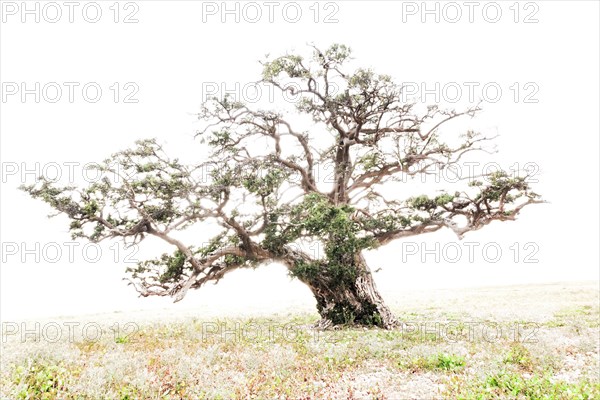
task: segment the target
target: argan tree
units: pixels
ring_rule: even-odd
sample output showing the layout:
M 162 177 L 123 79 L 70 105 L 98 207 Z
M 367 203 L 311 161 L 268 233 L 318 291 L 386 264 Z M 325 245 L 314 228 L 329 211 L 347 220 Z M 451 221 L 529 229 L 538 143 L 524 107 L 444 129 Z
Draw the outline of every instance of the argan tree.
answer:
M 491 139 L 471 130 L 457 133 L 456 124 L 447 123 L 462 116 L 472 117 L 480 110 L 476 106 L 463 111 L 445 110 L 435 105 L 421 108 L 403 98 L 403 88 L 388 77 L 364 68 L 349 72 L 350 48 L 335 44 L 323 52 L 316 48 L 311 58 L 288 54 L 262 62 L 262 83 L 294 100 L 295 114 L 259 109 L 227 97 L 207 100 L 198 116 L 203 126 L 197 136 L 209 155 L 191 166 L 169 157 L 156 140 L 139 140 L 134 148 L 118 152 L 97 166 L 107 176 L 83 188 L 61 187 L 42 177 L 34 184 L 22 188 L 69 218 L 72 236 L 95 242 L 120 238 L 128 244 L 138 244 L 151 235 L 175 247 L 173 252 L 128 268 L 129 281 L 142 296 L 172 296 L 179 302 L 190 289 L 198 289 L 208 282 L 217 282 L 231 271 L 276 262 L 286 266 L 290 274 L 308 286 L 316 298 L 320 327 L 351 323 L 391 328 L 398 322 L 379 294 L 362 252 L 400 239 L 449 228 L 460 237 L 493 221 L 513 220 L 524 206 L 543 201 L 531 191 L 525 178 L 498 171 L 473 181 L 461 191 L 453 190 L 434 196 L 421 195 L 399 200 L 396 189 L 414 177 L 458 161 L 467 152 L 485 149 L 484 143 Z M 219 232 L 205 243 L 184 238 L 182 231 L 198 224 L 218 226 Z M 302 131 L 295 126 L 308 119 L 310 128 Z

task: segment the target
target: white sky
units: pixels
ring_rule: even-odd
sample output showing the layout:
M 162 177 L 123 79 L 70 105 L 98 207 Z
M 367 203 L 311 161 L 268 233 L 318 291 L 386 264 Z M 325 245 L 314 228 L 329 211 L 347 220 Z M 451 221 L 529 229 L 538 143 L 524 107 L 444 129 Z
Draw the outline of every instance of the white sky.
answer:
M 243 310 L 311 303 L 310 292 L 297 281 L 290 281 L 283 268 L 274 265 L 255 271 L 237 271 L 216 286 L 189 293 L 184 301 L 172 306 L 169 299 L 141 299 L 121 281 L 126 264 L 111 261 L 114 253 L 106 243 L 99 263 L 87 263 L 78 247 L 72 263 L 62 245 L 63 257 L 56 263 L 13 255 L 4 252 L 13 243 L 22 249 L 71 241 L 64 218 L 46 219 L 49 209 L 16 189 L 22 182 L 22 165 L 100 161 L 115 151 L 131 146 L 136 139 L 157 137 L 173 155 L 192 160 L 202 153 L 202 145 L 191 137 L 199 126 L 191 114 L 198 111 L 207 83 L 225 84 L 230 88 L 258 79 L 263 55 L 294 51 L 309 54 L 308 42 L 324 48 L 336 41 L 351 46 L 357 64 L 391 75 L 399 82 L 462 86 L 464 101 L 469 91 L 463 82 L 475 82 L 478 98 L 484 85 L 502 88 L 500 101 L 486 104 L 475 124 L 488 132 L 502 135 L 495 141 L 500 152 L 491 159 L 503 165 L 534 163 L 540 166 L 535 187 L 551 204 L 527 207 L 517 222 L 497 223 L 467 235 L 463 242 L 476 242 L 475 261 L 470 263 L 467 249 L 449 230 L 408 240 L 420 246 L 459 246 L 464 253 L 457 263 L 435 262 L 432 255 L 423 263 L 417 255 L 401 257 L 409 245 L 396 242 L 367 255 L 373 269 L 382 268 L 375 276 L 384 297 L 407 288 L 431 288 L 598 279 L 598 261 L 599 37 L 599 2 L 523 2 L 515 9 L 513 2 L 481 3 L 474 9 L 472 24 L 463 2 L 439 5 L 440 23 L 431 15 L 421 22 L 421 2 L 321 2 L 316 24 L 314 2 L 300 2 L 287 6 L 289 20 L 297 7 L 303 12 L 297 23 L 287 22 L 282 14 L 283 1 L 274 9 L 274 23 L 268 22 L 268 9 L 263 2 L 255 2 L 264 14 L 258 23 L 245 22 L 243 17 L 254 18 L 255 9 L 240 3 L 240 23 L 231 15 L 221 23 L 221 2 L 121 2 L 119 20 L 134 11 L 138 23 L 114 23 L 113 2 L 97 2 L 103 13 L 98 23 L 87 23 L 82 16 L 83 1 L 73 12 L 74 23 L 68 22 L 68 8 L 57 2 L 64 15 L 56 24 L 44 20 L 54 18 L 56 10 L 39 2 L 40 23 L 31 14 L 21 23 L 21 2 L 2 2 L 0 79 L 3 85 L 0 117 L 2 178 L 0 222 L 3 251 L 0 282 L 2 319 L 63 315 L 158 307 L 210 309 L 212 302 Z M 55 104 L 28 94 L 23 103 L 19 94 L 9 94 L 24 81 L 29 89 L 55 81 L 63 88 L 63 97 Z M 99 101 L 91 104 L 82 97 L 81 87 L 93 81 L 104 90 Z M 480 248 L 494 241 L 504 252 L 497 263 L 486 262 Z M 121 101 L 131 88 L 123 86 L 129 81 L 138 86 L 134 104 Z M 143 243 L 138 256 L 156 251 L 154 242 Z M 498 8 L 503 12 L 497 24 L 485 21 L 483 7 L 489 20 Z M 63 82 L 76 82 L 72 104 Z M 443 20 L 455 17 L 456 4 L 462 10 L 462 18 L 454 24 Z M 523 258 L 535 248 L 537 263 L 525 263 Z M 120 101 L 115 103 L 111 86 L 118 81 Z M 337 23 L 323 23 L 324 17 L 333 12 Z M 520 252 L 515 263 L 512 245 L 517 242 Z M 87 8 L 89 18 L 94 18 L 93 5 Z M 537 103 L 524 102 L 528 93 Z M 523 23 L 527 16 L 538 23 Z M 217 15 L 202 13 L 216 8 Z M 520 87 L 516 103 L 514 88 Z M 55 97 L 51 87 L 46 96 Z

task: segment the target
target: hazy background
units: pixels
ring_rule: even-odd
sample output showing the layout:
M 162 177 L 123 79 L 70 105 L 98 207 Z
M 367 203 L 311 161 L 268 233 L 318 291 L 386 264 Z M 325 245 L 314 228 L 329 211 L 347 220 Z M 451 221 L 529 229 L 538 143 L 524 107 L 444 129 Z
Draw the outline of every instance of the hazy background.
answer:
M 23 24 L 18 14 L 2 12 L 0 72 L 4 90 L 0 112 L 2 180 L 0 220 L 3 249 L 0 283 L 1 318 L 10 319 L 149 308 L 198 309 L 199 314 L 225 306 L 232 310 L 267 310 L 312 304 L 312 296 L 301 283 L 289 279 L 283 267 L 271 264 L 254 271 L 236 271 L 217 285 L 190 292 L 185 300 L 172 306 L 169 299 L 141 299 L 123 281 L 126 250 L 111 250 L 111 242 L 102 246 L 102 256 L 97 263 L 88 262 L 77 246 L 72 263 L 62 243 L 71 241 L 64 218 L 46 219 L 49 208 L 16 189 L 22 182 L 33 182 L 35 173 L 23 176 L 23 169 L 57 163 L 101 161 L 115 151 L 131 146 L 136 139 L 157 137 L 171 155 L 193 161 L 202 151 L 202 145 L 192 137 L 199 126 L 193 114 L 199 110 L 207 83 L 226 84 L 228 90 L 258 79 L 263 55 L 295 51 L 308 55 L 310 41 L 324 48 L 337 41 L 351 46 L 357 64 L 391 75 L 399 82 L 425 83 L 430 90 L 436 84 L 477 82 L 476 97 L 481 98 L 481 87 L 489 82 L 503 89 L 499 101 L 485 104 L 477 122 L 464 122 L 501 136 L 496 140 L 499 152 L 490 159 L 507 168 L 516 162 L 540 165 L 535 188 L 551 203 L 525 208 L 517 222 L 496 223 L 469 235 L 462 241 L 479 243 L 472 263 L 466 247 L 448 230 L 409 239 L 421 248 L 449 245 L 462 247 L 463 254 L 456 263 L 406 253 L 401 241 L 367 254 L 379 287 L 387 299 L 402 290 L 598 279 L 598 136 L 599 6 L 597 2 L 535 2 L 516 16 L 511 2 L 497 2 L 503 14 L 496 23 L 487 22 L 481 13 L 485 2 L 475 9 L 471 23 L 465 7 L 459 23 L 444 22 L 443 3 L 439 3 L 440 23 L 431 15 L 422 23 L 420 13 L 409 15 L 422 2 L 346 2 L 296 3 L 302 13 L 297 23 L 286 22 L 281 13 L 284 1 L 275 10 L 273 23 L 268 22 L 268 9 L 259 1 L 263 17 L 257 24 L 243 20 L 243 3 L 239 3 L 240 21 L 236 23 L 232 14 L 223 24 L 220 13 L 208 16 L 206 11 L 220 8 L 222 3 L 141 1 L 122 7 L 116 24 L 110 2 L 99 2 L 103 13 L 98 23 L 86 23 L 77 7 L 72 24 L 64 14 L 58 23 L 36 22 L 31 15 Z M 7 81 L 33 88 L 36 82 L 79 82 L 72 104 L 64 85 L 62 99 L 54 104 L 29 94 L 23 103 L 19 95 L 6 95 Z M 22 259 L 23 242 L 28 250 L 54 242 L 62 246 L 63 256 L 55 264 L 31 254 Z M 81 87 L 93 81 L 104 90 L 98 103 L 83 100 Z M 503 252 L 497 263 L 486 262 L 480 248 L 493 241 Z M 136 259 L 165 250 L 150 242 L 143 242 Z M 4 250 L 13 242 L 19 246 L 19 254 L 9 256 Z M 134 86 L 140 90 L 132 96 L 138 103 L 123 102 Z M 116 104 L 111 86 L 118 81 L 120 90 Z M 132 12 L 138 23 L 123 23 L 124 17 Z M 535 263 L 524 260 L 536 248 Z M 334 24 L 322 21 L 333 11 Z M 73 170 L 80 181 L 83 169 L 77 166 Z M 446 7 L 446 18 L 454 18 L 454 11 Z M 247 18 L 254 18 L 254 10 L 246 8 Z M 528 15 L 538 23 L 523 23 Z M 513 244 L 521 250 L 516 259 Z M 431 94 L 426 103 L 436 102 Z

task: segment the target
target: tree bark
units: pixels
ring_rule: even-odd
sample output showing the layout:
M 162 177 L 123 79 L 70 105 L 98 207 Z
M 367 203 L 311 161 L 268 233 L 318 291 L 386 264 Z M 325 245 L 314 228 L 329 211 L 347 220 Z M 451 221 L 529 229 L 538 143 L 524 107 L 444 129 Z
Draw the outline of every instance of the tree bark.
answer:
M 353 324 L 368 326 L 376 326 L 387 329 L 395 327 L 398 323 L 397 319 L 385 304 L 376 286 L 371 272 L 362 254 L 358 254 L 353 257 L 354 264 L 347 267 L 357 272 L 355 278 L 349 282 L 340 283 L 339 279 L 328 274 L 326 270 L 313 277 L 304 277 L 300 278 L 312 291 L 317 301 L 317 309 L 322 318 L 314 327 L 325 329 L 334 325 Z

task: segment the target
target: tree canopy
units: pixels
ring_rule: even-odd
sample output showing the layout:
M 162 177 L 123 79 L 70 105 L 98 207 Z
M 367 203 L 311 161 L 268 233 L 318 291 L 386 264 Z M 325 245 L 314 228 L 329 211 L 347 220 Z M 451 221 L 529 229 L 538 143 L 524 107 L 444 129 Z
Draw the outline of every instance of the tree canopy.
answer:
M 196 138 L 211 150 L 208 157 L 190 165 L 170 157 L 156 139 L 139 140 L 133 148 L 117 152 L 96 167 L 104 173 L 120 177 L 117 181 L 106 177 L 86 187 L 62 187 L 42 177 L 37 183 L 22 188 L 35 198 L 39 198 L 70 219 L 71 236 L 97 242 L 115 238 L 138 244 L 151 234 L 175 247 L 173 252 L 128 268 L 129 281 L 142 296 L 171 296 L 180 301 L 189 289 L 196 289 L 210 281 L 216 282 L 233 270 L 269 262 L 281 262 L 289 268 L 290 274 L 310 285 L 316 295 L 320 314 L 336 323 L 360 318 L 361 322 L 389 326 L 379 318 L 383 310 L 375 307 L 362 314 L 356 309 L 369 308 L 337 295 L 356 286 L 359 278 L 368 273 L 360 252 L 404 238 L 448 228 L 461 238 L 468 232 L 480 229 L 491 222 L 513 220 L 525 205 L 543 202 L 530 188 L 526 178 L 499 170 L 472 182 L 467 190 L 448 190 L 435 196 L 420 195 L 402 199 L 397 192 L 385 189 L 399 182 L 399 175 L 410 177 L 428 173 L 429 169 L 457 162 L 468 152 L 485 151 L 485 144 L 493 138 L 471 130 L 442 132 L 442 128 L 455 119 L 473 117 L 481 110 L 477 105 L 461 111 L 433 106 L 424 107 L 404 100 L 403 88 L 389 77 L 367 69 L 346 70 L 352 54 L 349 47 L 336 44 L 322 51 L 313 46 L 311 57 L 288 54 L 263 62 L 261 82 L 298 99 L 294 105 L 297 114 L 311 119 L 311 130 L 298 130 L 293 116 L 277 110 L 258 109 L 227 96 L 206 101 L 198 115 L 203 125 Z M 210 221 L 217 223 L 221 230 L 207 243 L 186 243 L 176 232 Z M 294 245 L 301 241 L 320 243 L 322 251 L 315 256 Z M 318 298 L 336 298 L 330 305 Z

